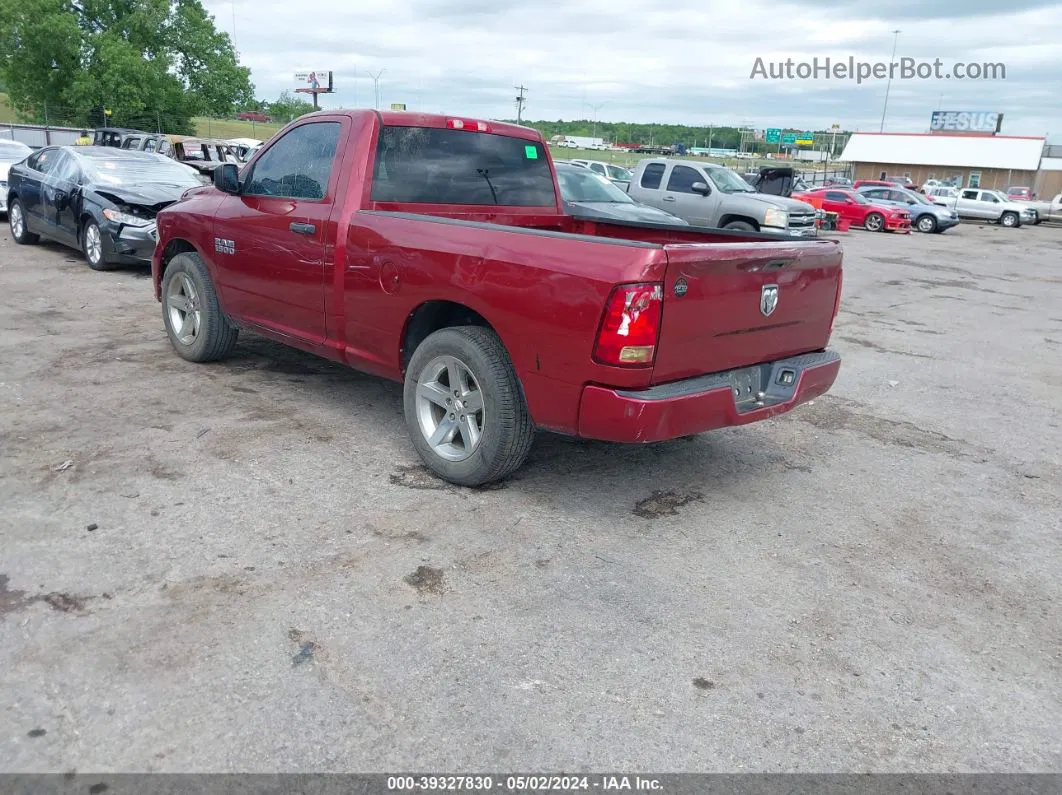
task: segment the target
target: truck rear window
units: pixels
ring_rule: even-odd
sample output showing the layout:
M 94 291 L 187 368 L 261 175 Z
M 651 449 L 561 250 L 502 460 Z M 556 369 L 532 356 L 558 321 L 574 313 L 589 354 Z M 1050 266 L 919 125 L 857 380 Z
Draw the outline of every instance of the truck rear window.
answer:
M 555 189 L 545 150 L 541 143 L 496 134 L 446 129 L 388 126 L 381 130 L 375 160 L 371 199 L 377 202 L 392 202 L 468 205 L 555 206 Z

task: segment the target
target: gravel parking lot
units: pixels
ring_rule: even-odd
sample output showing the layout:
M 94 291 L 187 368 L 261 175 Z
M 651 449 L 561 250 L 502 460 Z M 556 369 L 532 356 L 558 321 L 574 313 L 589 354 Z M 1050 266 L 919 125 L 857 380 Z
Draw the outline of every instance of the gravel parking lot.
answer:
M 499 488 L 468 491 L 428 477 L 415 460 L 402 419 L 400 388 L 246 334 L 230 362 L 189 365 L 171 351 L 145 269 L 93 273 L 76 254 L 57 246 L 17 247 L 5 225 L 0 237 L 0 679 L 2 771 L 288 771 L 621 769 L 655 771 L 1055 771 L 1062 769 L 1062 527 L 1062 229 L 962 226 L 941 236 L 848 233 L 845 294 L 833 342 L 845 362 L 831 394 L 774 421 L 650 447 L 627 447 L 541 435 L 529 464 Z

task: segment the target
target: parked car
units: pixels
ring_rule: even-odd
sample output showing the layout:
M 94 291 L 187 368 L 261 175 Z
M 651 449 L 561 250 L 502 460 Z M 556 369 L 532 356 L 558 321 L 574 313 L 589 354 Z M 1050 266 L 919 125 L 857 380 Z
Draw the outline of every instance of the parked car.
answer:
M 790 197 L 793 192 L 799 192 L 812 189 L 804 181 L 802 177 L 791 167 L 764 167 L 757 173 L 752 172 L 742 175 L 744 180 L 758 193 L 772 195 Z
M 271 121 L 271 117 L 269 115 L 259 111 L 244 111 L 237 114 L 237 119 L 245 121 L 252 121 L 262 123 L 267 123 Z
M 1037 213 L 1037 217 L 1036 224 L 1043 221 L 1056 222 L 1062 222 L 1062 194 L 1058 194 L 1050 201 L 1039 201 L 1023 202 Z
M 628 193 L 637 201 L 657 207 L 680 217 L 692 225 L 716 227 L 737 231 L 760 231 L 794 237 L 813 237 L 817 235 L 815 208 L 795 199 L 758 193 L 735 172 L 723 166 L 695 161 L 655 158 L 638 162 Z
M 561 196 L 569 213 L 579 218 L 627 221 L 688 226 L 685 220 L 657 208 L 636 202 L 622 189 L 599 173 L 573 163 L 558 163 L 556 165 L 557 178 Z
M 825 187 L 853 188 L 853 182 L 850 178 L 836 177 L 834 178 L 826 179 L 824 183 Z
M 174 202 L 189 188 L 202 187 L 201 182 L 184 167 L 162 156 L 112 147 L 45 147 L 11 168 L 9 179 L 9 222 L 13 239 L 20 244 L 32 244 L 45 237 L 80 250 L 94 270 L 104 270 L 121 263 L 146 263 L 154 251 L 156 236 L 155 216 L 158 212 Z
M 8 174 L 11 166 L 23 160 L 31 154 L 33 150 L 24 143 L 17 141 L 0 139 L 0 213 L 7 214 L 8 182 Z
M 404 384 L 405 420 L 416 450 L 430 471 L 454 483 L 476 486 L 503 478 L 520 466 L 530 450 L 535 428 L 596 439 L 645 443 L 766 419 L 825 392 L 836 378 L 841 359 L 826 348 L 841 295 L 841 249 L 835 240 L 789 240 L 633 222 L 588 224 L 566 213 L 544 140 L 538 131 L 501 122 L 390 111 L 349 110 L 316 112 L 290 123 L 241 172 L 235 164 L 219 165 L 212 186 L 193 190 L 158 215 L 159 241 L 151 270 L 167 333 L 178 356 L 197 363 L 225 358 L 242 328 Z
M 910 189 L 918 187 L 908 178 L 904 177 L 887 177 L 883 179 L 863 179 L 855 180 L 851 187 L 856 190 L 862 187 L 885 187 L 898 186 Z
M 615 184 L 626 190 L 630 183 L 632 176 L 632 172 L 626 168 L 602 161 L 581 159 L 573 159 L 571 162 L 577 165 L 583 166 L 605 177 Z
M 240 162 L 244 163 L 248 161 L 252 155 L 262 144 L 261 140 L 249 138 L 238 138 L 229 140 L 225 142 L 230 146 Z
M 961 218 L 967 218 L 992 221 L 1007 227 L 1018 227 L 1025 223 L 1032 224 L 1037 222 L 1037 213 L 1031 206 L 1009 200 L 1000 191 L 972 188 L 959 190 L 955 197 L 948 199 L 947 206 L 955 210 Z
M 953 205 L 953 200 L 959 195 L 959 190 L 954 187 L 939 184 L 935 186 L 923 186 L 924 190 L 924 195 L 931 201 L 936 204 L 949 207 Z
M 1009 200 L 1022 201 L 1032 201 L 1034 197 L 1030 188 L 1022 186 L 1012 186 L 1007 189 L 1006 194 Z
M 886 204 L 906 208 L 910 215 L 911 225 L 923 233 L 939 233 L 958 225 L 960 221 L 958 215 L 954 210 L 935 204 L 925 196 L 915 191 L 897 187 L 888 188 L 873 186 L 859 188 L 858 192 L 877 204 Z
M 910 231 L 911 219 L 908 210 L 891 204 L 873 202 L 857 190 L 823 187 L 801 194 L 794 194 L 795 199 L 801 196 L 816 196 L 820 198 L 825 211 L 837 213 L 840 218 L 845 219 L 852 225 L 862 226 L 869 231 L 879 232 L 888 231 Z
M 129 128 L 118 128 L 99 128 L 94 131 L 93 140 L 93 145 L 98 146 L 105 146 L 121 148 L 123 143 L 126 138 L 132 135 L 148 136 L 150 133 Z
M 158 134 L 152 136 L 154 142 L 150 151 L 154 151 L 192 167 L 199 172 L 209 177 L 215 168 L 222 163 L 230 163 L 237 164 L 241 162 L 234 148 L 227 142 L 215 139 L 176 135 Z

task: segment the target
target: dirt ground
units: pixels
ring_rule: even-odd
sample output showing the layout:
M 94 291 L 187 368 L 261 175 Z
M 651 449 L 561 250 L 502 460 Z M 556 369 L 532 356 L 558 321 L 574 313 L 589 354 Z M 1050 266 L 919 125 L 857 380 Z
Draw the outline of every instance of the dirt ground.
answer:
M 0 771 L 398 771 L 403 770 L 892 771 L 1057 771 L 1062 768 L 1062 527 L 1062 229 L 962 226 L 939 236 L 849 233 L 843 306 L 832 344 L 845 359 L 832 393 L 775 421 L 654 446 L 628 447 L 541 435 L 529 463 L 501 487 L 477 491 L 447 486 L 426 474 L 414 457 L 402 419 L 399 387 L 244 334 L 231 361 L 209 366 L 188 365 L 171 351 L 145 269 L 92 273 L 76 253 L 56 246 L 16 247 L 5 225 L 0 236 L 0 644 Z

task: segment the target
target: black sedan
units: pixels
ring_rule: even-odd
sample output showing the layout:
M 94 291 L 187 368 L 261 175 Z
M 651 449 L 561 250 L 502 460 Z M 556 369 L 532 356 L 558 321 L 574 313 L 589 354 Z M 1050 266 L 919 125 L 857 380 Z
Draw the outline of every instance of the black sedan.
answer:
M 560 190 L 568 213 L 576 217 L 602 221 L 621 221 L 689 226 L 686 221 L 662 210 L 636 202 L 626 193 L 606 178 L 582 166 L 565 162 L 557 162 L 555 166 Z
M 8 180 L 8 215 L 13 239 L 20 244 L 34 244 L 42 236 L 79 249 L 93 270 L 105 270 L 117 264 L 141 264 L 151 259 L 157 237 L 155 217 L 159 211 L 178 200 L 185 191 L 202 184 L 193 170 L 164 156 L 109 147 L 81 146 L 77 147 L 50 147 L 39 150 L 22 162 L 11 167 Z

